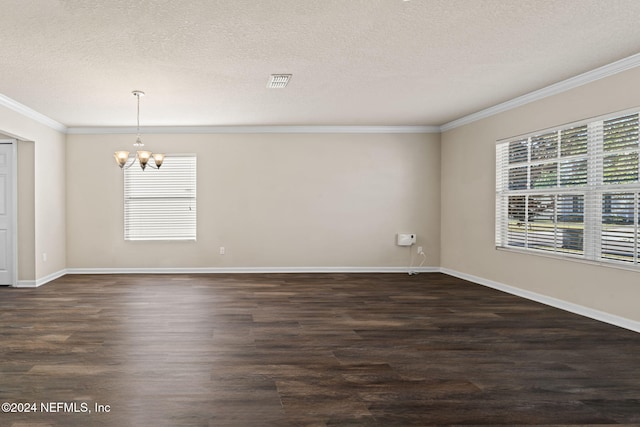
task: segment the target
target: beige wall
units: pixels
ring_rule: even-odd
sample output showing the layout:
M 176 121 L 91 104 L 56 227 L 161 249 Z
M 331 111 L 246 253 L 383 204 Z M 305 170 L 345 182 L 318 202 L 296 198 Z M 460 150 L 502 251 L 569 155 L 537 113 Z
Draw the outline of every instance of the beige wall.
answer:
M 395 233 L 413 232 L 419 235 L 418 244 L 425 247 L 427 258 L 424 266 L 438 266 L 440 262 L 440 143 L 438 134 L 237 134 L 169 135 L 144 135 L 147 148 L 158 152 L 196 153 L 198 157 L 198 242 L 127 242 L 123 240 L 123 178 L 111 155 L 118 149 L 132 149 L 134 135 L 67 135 L 67 163 L 74 166 L 67 171 L 67 268 L 117 268 L 368 267 L 404 267 L 409 263 L 409 249 L 395 246 Z M 226 247 L 226 255 L 219 255 L 219 246 Z
M 640 300 L 639 273 L 613 268 L 496 250 L 494 242 L 495 180 L 495 146 L 496 140 L 633 107 L 640 106 L 640 92 L 629 89 L 640 86 L 640 69 L 636 68 L 560 94 L 442 133 L 442 240 L 441 263 L 442 267 L 605 312 L 640 322 L 640 311 L 636 302 Z
M 19 209 L 26 209 L 25 213 L 18 211 L 18 280 L 39 280 L 62 271 L 66 268 L 66 241 L 65 148 L 65 135 L 5 107 L 0 107 L 0 132 L 23 141 L 31 141 L 32 147 L 23 142 L 19 144 L 18 157 L 18 177 Z M 48 260 L 44 261 L 42 255 L 46 251 Z
M 36 279 L 35 242 L 36 233 L 35 232 L 35 143 L 27 141 L 19 141 L 17 153 L 18 159 L 18 207 L 18 280 L 27 280 L 31 281 Z
M 65 135 L 57 138 L 42 142 L 36 140 L 35 159 L 35 168 L 36 220 L 35 224 L 36 232 L 36 270 L 37 278 L 42 278 L 65 269 L 67 264 L 66 259 L 66 151 Z M 43 260 L 43 254 L 47 254 L 47 260 Z

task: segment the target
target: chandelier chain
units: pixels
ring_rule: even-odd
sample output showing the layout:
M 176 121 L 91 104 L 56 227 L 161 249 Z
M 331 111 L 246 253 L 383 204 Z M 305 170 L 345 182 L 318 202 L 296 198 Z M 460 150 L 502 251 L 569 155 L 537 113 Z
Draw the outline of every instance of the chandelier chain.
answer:
M 137 135 L 139 138 L 140 134 L 140 94 L 136 94 L 137 100 Z
M 140 132 L 140 96 L 144 96 L 144 92 L 136 90 L 132 92 L 137 99 L 137 132 L 136 141 L 133 146 L 139 147 L 143 147 L 145 145 L 144 144 L 141 139 Z

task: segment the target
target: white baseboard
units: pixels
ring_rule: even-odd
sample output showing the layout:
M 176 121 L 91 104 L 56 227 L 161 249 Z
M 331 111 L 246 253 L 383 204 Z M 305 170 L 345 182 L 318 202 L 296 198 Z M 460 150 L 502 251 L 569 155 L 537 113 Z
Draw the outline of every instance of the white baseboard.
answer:
M 13 287 L 20 288 L 34 288 L 38 286 L 36 283 L 36 280 L 18 280 L 15 286 Z
M 256 273 L 409 273 L 410 271 L 421 272 L 440 272 L 439 267 L 419 267 L 409 269 L 408 267 L 205 267 L 201 268 L 70 268 L 66 269 L 66 274 L 191 274 Z
M 566 311 L 620 327 L 640 333 L 640 322 L 590 308 L 548 296 L 525 290 L 464 273 L 459 272 L 445 268 L 439 268 L 442 273 L 485 286 L 534 301 Z
M 19 280 L 15 287 L 18 288 L 35 288 L 43 285 L 67 274 L 67 270 L 64 269 L 57 272 L 53 273 L 41 278 L 34 280 Z
M 411 272 L 422 273 L 440 272 L 452 276 L 550 306 L 640 333 L 640 322 L 540 294 L 446 268 L 434 267 L 418 267 L 414 268 L 402 267 L 205 267 L 201 268 L 71 268 L 65 269 L 36 280 L 20 280 L 15 287 L 26 288 L 33 288 L 41 286 L 66 274 L 209 274 L 266 273 L 407 273 Z

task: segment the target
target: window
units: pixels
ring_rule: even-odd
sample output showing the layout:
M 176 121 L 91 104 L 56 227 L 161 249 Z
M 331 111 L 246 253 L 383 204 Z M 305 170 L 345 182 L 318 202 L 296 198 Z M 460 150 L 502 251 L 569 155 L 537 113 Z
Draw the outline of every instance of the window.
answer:
M 196 155 L 167 155 L 160 170 L 147 167 L 145 171 L 135 166 L 124 170 L 124 240 L 196 240 Z
M 640 206 L 639 159 L 639 113 L 633 113 L 573 124 L 560 128 L 498 142 L 496 149 L 496 247 L 515 249 L 614 264 L 639 267 L 639 216 Z

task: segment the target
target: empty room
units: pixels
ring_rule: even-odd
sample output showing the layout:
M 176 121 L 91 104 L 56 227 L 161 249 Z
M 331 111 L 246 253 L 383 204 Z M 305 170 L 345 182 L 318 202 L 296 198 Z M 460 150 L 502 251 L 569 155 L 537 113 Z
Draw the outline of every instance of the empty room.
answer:
M 640 425 L 640 3 L 635 0 L 136 0 L 0 0 L 0 250 L 0 427 L 125 426 L 174 427 L 283 427 L 476 425 Z

